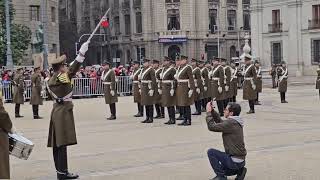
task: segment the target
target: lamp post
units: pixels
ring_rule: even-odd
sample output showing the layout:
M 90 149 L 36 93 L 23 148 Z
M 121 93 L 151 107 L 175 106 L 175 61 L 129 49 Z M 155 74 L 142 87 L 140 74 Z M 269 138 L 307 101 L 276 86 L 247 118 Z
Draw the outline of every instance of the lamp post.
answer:
M 9 0 L 5 0 L 5 7 L 6 23 L 6 28 L 7 44 L 7 53 L 6 51 L 7 60 L 6 65 L 8 69 L 13 69 L 13 63 L 11 47 L 11 36 L 10 21 L 9 4 Z
M 243 27 L 240 27 L 239 31 L 238 32 L 238 53 L 240 56 L 240 34 L 243 29 Z

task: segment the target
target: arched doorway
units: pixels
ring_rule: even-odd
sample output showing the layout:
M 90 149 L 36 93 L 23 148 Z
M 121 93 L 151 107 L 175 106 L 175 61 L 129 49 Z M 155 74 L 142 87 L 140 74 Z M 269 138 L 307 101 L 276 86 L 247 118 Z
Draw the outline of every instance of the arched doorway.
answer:
M 177 56 L 180 55 L 180 47 L 177 45 L 171 45 L 168 49 L 168 57 L 173 58 L 171 59 L 176 59 Z

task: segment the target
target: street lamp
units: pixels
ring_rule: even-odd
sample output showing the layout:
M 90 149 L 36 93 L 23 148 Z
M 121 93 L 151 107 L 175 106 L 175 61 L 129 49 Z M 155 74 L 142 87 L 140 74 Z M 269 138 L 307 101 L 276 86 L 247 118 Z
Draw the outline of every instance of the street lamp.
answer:
M 243 27 L 240 27 L 240 30 L 238 32 L 238 53 L 240 56 L 240 34 L 243 29 Z

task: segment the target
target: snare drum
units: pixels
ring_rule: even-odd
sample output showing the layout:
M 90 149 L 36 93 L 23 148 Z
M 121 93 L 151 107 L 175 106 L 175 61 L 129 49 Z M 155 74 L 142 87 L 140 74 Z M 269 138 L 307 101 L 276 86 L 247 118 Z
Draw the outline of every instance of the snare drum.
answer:
M 20 159 L 22 159 L 27 160 L 29 157 L 31 153 L 34 146 L 34 145 L 31 141 L 24 137 L 18 134 L 8 134 L 9 140 L 9 153 L 14 156 Z

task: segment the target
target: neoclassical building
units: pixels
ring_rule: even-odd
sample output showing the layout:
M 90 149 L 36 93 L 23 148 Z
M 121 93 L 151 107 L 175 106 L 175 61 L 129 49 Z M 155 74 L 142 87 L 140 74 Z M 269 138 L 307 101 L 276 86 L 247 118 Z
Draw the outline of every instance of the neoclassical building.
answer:
M 253 56 L 261 60 L 264 67 L 269 68 L 272 63 L 277 64 L 284 59 L 288 64 L 290 76 L 311 75 L 315 74 L 316 65 L 320 62 L 320 0 L 284 0 L 280 1 L 270 0 L 254 0 L 252 4 L 251 20 L 252 26 L 251 32 L 252 36 L 252 52 Z
M 89 50 L 89 59 L 97 63 L 101 62 L 101 59 L 120 60 L 121 64 L 127 63 L 132 59 L 139 59 L 143 57 L 155 58 L 159 59 L 166 55 L 173 57 L 180 53 L 187 55 L 191 58 L 211 58 L 214 56 L 219 56 L 227 58 L 236 57 L 244 44 L 244 36 L 245 32 L 250 32 L 250 0 L 200 0 L 194 1 L 182 0 L 100 0 L 90 1 L 83 0 L 76 1 L 77 5 L 69 5 L 77 11 L 87 11 L 84 13 L 72 13 L 76 16 L 79 36 L 92 30 L 99 17 L 96 13 L 102 14 L 106 9 L 111 8 L 111 12 L 108 17 L 110 21 L 110 28 L 99 31 L 107 36 L 100 38 L 104 39 L 94 45 L 98 48 Z M 59 0 L 62 2 L 67 0 Z M 88 30 L 83 31 L 84 28 Z

